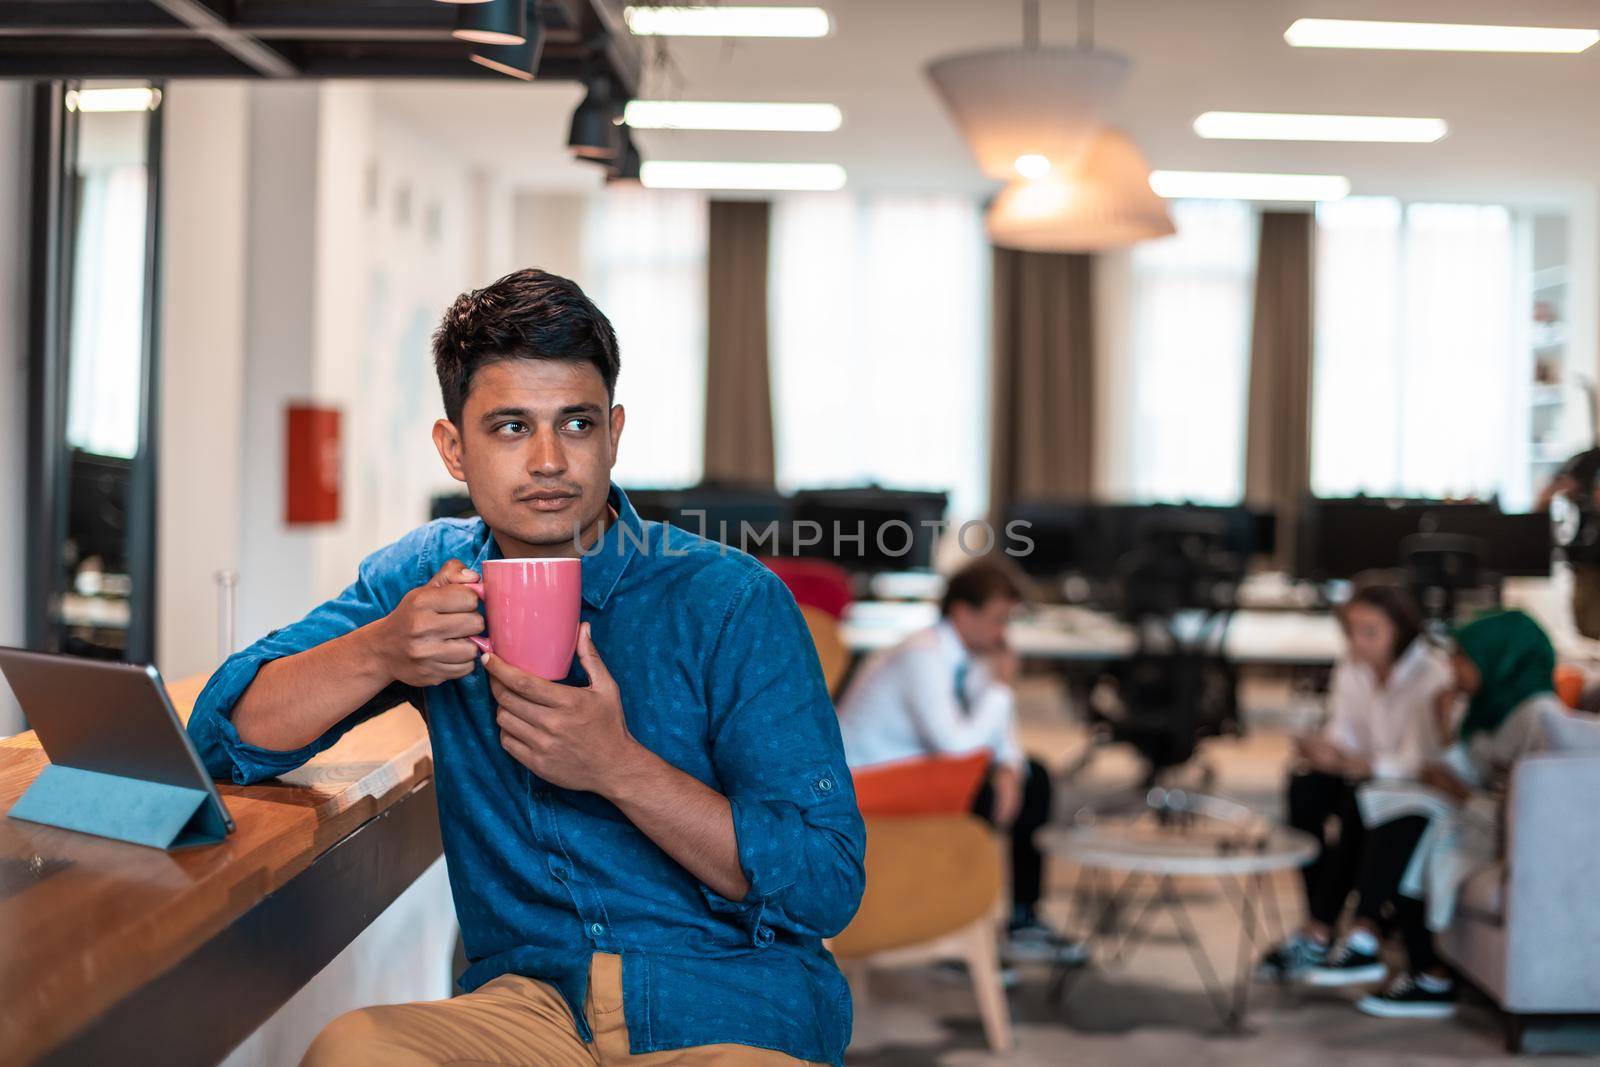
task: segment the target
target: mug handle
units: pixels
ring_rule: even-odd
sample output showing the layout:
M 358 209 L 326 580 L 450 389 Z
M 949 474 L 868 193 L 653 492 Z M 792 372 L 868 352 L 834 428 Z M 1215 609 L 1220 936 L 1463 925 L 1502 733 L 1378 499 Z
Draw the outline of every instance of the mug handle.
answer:
M 487 637 L 476 635 L 469 635 L 468 639 L 477 646 L 481 653 L 493 653 L 492 644 Z M 481 602 L 485 595 L 482 581 L 469 583 L 461 583 L 464 587 L 473 591 Z

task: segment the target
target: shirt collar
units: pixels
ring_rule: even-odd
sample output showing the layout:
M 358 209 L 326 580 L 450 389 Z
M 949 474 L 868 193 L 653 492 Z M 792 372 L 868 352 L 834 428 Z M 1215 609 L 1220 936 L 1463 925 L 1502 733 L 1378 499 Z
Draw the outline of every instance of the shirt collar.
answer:
M 642 521 L 621 488 L 612 482 L 607 501 L 617 514 L 617 521 L 608 525 L 601 537 L 582 557 L 582 599 L 596 611 L 604 608 L 628 563 L 644 542 L 645 535 Z M 491 529 L 472 566 L 481 574 L 483 562 L 502 558 L 497 542 Z
M 941 619 L 934 628 L 938 636 L 939 645 L 945 654 L 953 663 L 960 664 L 966 662 L 969 658 L 969 652 L 952 624 L 946 619 Z

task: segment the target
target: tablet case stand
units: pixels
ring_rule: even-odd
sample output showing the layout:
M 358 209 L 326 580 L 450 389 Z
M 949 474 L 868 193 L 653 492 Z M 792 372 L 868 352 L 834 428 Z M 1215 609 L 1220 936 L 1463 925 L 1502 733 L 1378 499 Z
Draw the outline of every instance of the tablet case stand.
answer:
M 10 817 L 158 848 L 167 849 L 222 842 L 226 835 L 226 825 L 205 791 L 49 763 L 9 811 Z

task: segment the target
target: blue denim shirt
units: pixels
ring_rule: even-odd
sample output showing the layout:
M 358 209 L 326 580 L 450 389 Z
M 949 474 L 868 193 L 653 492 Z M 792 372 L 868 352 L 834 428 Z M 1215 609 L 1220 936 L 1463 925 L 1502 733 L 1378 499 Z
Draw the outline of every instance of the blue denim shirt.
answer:
M 680 866 L 599 795 L 554 786 L 528 771 L 501 748 L 487 676 L 481 666 L 464 678 L 419 690 L 395 684 L 305 748 L 278 752 L 243 743 L 231 721 L 231 710 L 264 663 L 305 650 L 384 616 L 453 557 L 475 568 L 499 552 L 482 520 L 438 520 L 367 557 L 355 582 L 334 599 L 226 660 L 201 693 L 188 728 L 211 774 L 245 785 L 289 771 L 335 742 L 351 726 L 402 701 L 422 710 L 430 732 L 444 849 L 469 967 L 458 982 L 467 992 L 506 972 L 537 978 L 561 991 L 585 1040 L 592 1039 L 583 1012 L 591 953 L 621 953 L 626 1021 L 634 1054 L 714 1043 L 737 1043 L 779 1050 L 801 1059 L 840 1064 L 851 1030 L 850 991 L 820 939 L 839 933 L 854 914 L 862 892 L 865 838 L 835 716 L 804 621 L 786 587 L 760 562 L 671 526 L 642 522 L 619 488 L 610 497 L 619 517 L 582 561 L 582 615 L 620 691 L 629 730 L 649 750 L 728 797 L 748 894 L 742 901 L 724 899 Z M 568 683 L 587 682 L 576 665 Z

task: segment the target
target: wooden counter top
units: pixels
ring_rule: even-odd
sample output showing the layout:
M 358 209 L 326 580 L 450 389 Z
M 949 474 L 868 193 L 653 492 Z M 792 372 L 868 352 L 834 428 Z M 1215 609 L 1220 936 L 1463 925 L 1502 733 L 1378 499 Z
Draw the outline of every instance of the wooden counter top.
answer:
M 170 972 L 368 823 L 410 797 L 426 801 L 433 837 L 417 846 L 438 855 L 430 749 L 421 717 L 406 705 L 363 723 L 310 763 L 280 780 L 245 787 L 217 784 L 238 828 L 222 844 L 168 852 L 0 817 L 0 1061 L 28 1063 L 50 1055 L 131 995 Z M 0 740 L 0 811 L 8 810 L 47 761 L 33 733 Z M 196 677 L 170 686 L 173 702 L 185 721 L 205 679 Z M 410 819 L 408 834 L 425 837 L 424 823 Z M 204 1014 L 191 1005 L 194 1027 L 207 1026 Z

